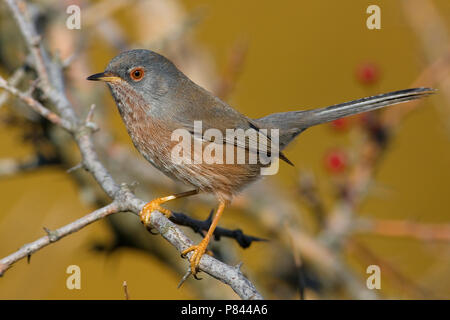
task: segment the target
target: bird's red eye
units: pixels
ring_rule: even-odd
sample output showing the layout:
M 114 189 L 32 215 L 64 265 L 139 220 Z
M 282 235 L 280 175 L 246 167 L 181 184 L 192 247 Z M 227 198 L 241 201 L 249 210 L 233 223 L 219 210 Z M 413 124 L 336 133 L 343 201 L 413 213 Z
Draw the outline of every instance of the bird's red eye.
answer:
M 144 74 L 144 69 L 139 67 L 137 68 L 132 69 L 130 73 L 130 77 L 135 81 L 139 81 L 143 78 Z

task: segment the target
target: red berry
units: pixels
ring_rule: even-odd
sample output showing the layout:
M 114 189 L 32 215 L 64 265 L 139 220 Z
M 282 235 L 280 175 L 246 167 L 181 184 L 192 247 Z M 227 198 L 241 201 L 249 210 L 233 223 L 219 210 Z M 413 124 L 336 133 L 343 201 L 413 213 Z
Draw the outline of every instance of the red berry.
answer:
M 380 69 L 378 65 L 374 63 L 370 62 L 366 62 L 361 64 L 356 68 L 356 77 L 359 82 L 365 85 L 371 85 L 375 83 L 379 80 L 380 76 Z
M 347 160 L 347 156 L 345 152 L 341 150 L 337 149 L 335 149 L 328 151 L 325 155 L 325 166 L 328 171 L 332 173 L 339 173 L 345 170 L 347 166 L 348 161 Z
M 349 126 L 349 122 L 348 118 L 341 118 L 333 121 L 331 123 L 332 128 L 338 131 L 345 131 L 347 130 Z

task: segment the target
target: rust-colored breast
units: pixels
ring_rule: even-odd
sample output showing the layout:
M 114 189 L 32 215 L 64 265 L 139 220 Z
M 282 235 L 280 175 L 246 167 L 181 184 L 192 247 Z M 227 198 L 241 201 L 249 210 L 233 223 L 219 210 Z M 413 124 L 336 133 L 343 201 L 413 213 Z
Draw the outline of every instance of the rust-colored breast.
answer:
M 204 192 L 214 193 L 220 199 L 229 200 L 246 185 L 260 177 L 260 164 L 229 164 L 207 163 L 194 163 L 195 152 L 193 139 L 191 143 L 192 148 L 188 153 L 192 163 L 178 163 L 172 160 L 172 148 L 180 142 L 171 140 L 172 131 L 167 128 L 176 128 L 176 124 L 170 123 L 170 125 L 149 115 L 146 111 L 150 106 L 127 84 L 114 83 L 110 86 L 129 134 L 135 146 L 144 157 L 158 169 L 172 178 L 194 186 Z M 201 148 L 202 154 L 208 142 L 202 142 Z M 232 151 L 235 152 L 235 146 Z

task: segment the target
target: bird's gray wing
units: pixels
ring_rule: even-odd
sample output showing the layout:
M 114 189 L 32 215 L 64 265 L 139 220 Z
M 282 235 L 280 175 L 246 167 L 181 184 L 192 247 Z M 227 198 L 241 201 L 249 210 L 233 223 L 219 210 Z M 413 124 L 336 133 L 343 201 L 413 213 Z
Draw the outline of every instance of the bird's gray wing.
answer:
M 278 154 L 279 158 L 292 165 L 292 164 L 279 149 L 279 146 L 273 144 L 267 134 L 261 131 L 257 123 L 253 120 L 240 113 L 221 100 L 199 86 L 200 94 L 195 95 L 198 99 L 182 99 L 182 106 L 179 106 L 177 113 L 172 116 L 177 124 L 190 132 L 195 138 L 210 142 L 228 144 L 245 149 L 251 152 L 267 154 L 270 157 L 273 153 Z M 216 129 L 220 131 L 223 137 L 222 141 L 214 141 L 204 134 L 209 129 Z M 226 132 L 230 129 L 233 130 L 241 129 L 246 133 L 244 140 L 235 138 Z M 195 132 L 194 121 L 201 121 L 201 132 Z

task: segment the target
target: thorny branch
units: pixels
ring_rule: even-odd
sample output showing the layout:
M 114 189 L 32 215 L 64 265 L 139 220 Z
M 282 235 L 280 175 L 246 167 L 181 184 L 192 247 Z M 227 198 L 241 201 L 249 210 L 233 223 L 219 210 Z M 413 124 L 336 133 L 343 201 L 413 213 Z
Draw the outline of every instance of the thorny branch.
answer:
M 40 102 L 32 98 L 31 95 L 21 92 L 14 87 L 8 85 L 5 79 L 0 77 L 0 88 L 3 88 L 11 94 L 22 100 L 25 103 L 32 109 L 48 120 L 54 124 L 58 125 L 70 132 L 72 129 L 72 123 L 62 118 L 53 112 L 44 107 Z
M 1 77 L 0 86 L 22 100 L 31 108 L 53 123 L 62 127 L 71 133 L 81 153 L 83 167 L 90 172 L 101 187 L 113 200 L 110 204 L 87 215 L 74 222 L 54 231 L 49 231 L 47 235 L 23 247 L 16 252 L 0 260 L 0 276 L 17 261 L 26 257 L 55 241 L 80 229 L 95 221 L 113 213 L 121 211 L 128 211 L 138 214 L 145 203 L 144 201 L 136 197 L 126 186 L 117 184 L 98 158 L 91 136 L 92 129 L 76 115 L 73 108 L 64 91 L 63 66 L 57 62 L 50 59 L 33 24 L 29 19 L 26 3 L 22 1 L 6 0 L 8 6 L 12 12 L 30 51 L 39 80 L 37 85 L 44 93 L 46 97 L 56 109 L 59 115 L 49 110 L 30 96 L 22 93 L 11 86 Z M 239 268 L 229 266 L 205 254 L 201 261 L 199 269 L 229 285 L 242 299 L 263 299 L 251 282 L 245 278 Z M 151 216 L 151 223 L 165 239 L 181 252 L 193 243 L 179 228 L 156 210 Z
M 55 230 L 44 229 L 47 235 L 31 243 L 22 246 L 19 250 L 8 256 L 0 260 L 0 276 L 16 262 L 31 255 L 35 252 L 58 240 L 79 230 L 88 225 L 113 213 L 119 212 L 121 208 L 120 204 L 117 202 L 112 202 L 112 203 L 89 214 L 67 225 Z
M 207 219 L 202 221 L 195 219 L 181 213 L 174 213 L 169 219 L 179 225 L 190 227 L 193 231 L 202 235 L 208 230 L 211 224 L 214 210 L 212 210 L 209 215 Z M 240 229 L 231 230 L 220 227 L 216 227 L 214 234 L 215 240 L 220 240 L 221 237 L 226 237 L 235 239 L 238 244 L 243 248 L 247 248 L 254 242 L 263 241 L 267 241 L 264 239 L 247 235 L 243 233 Z

